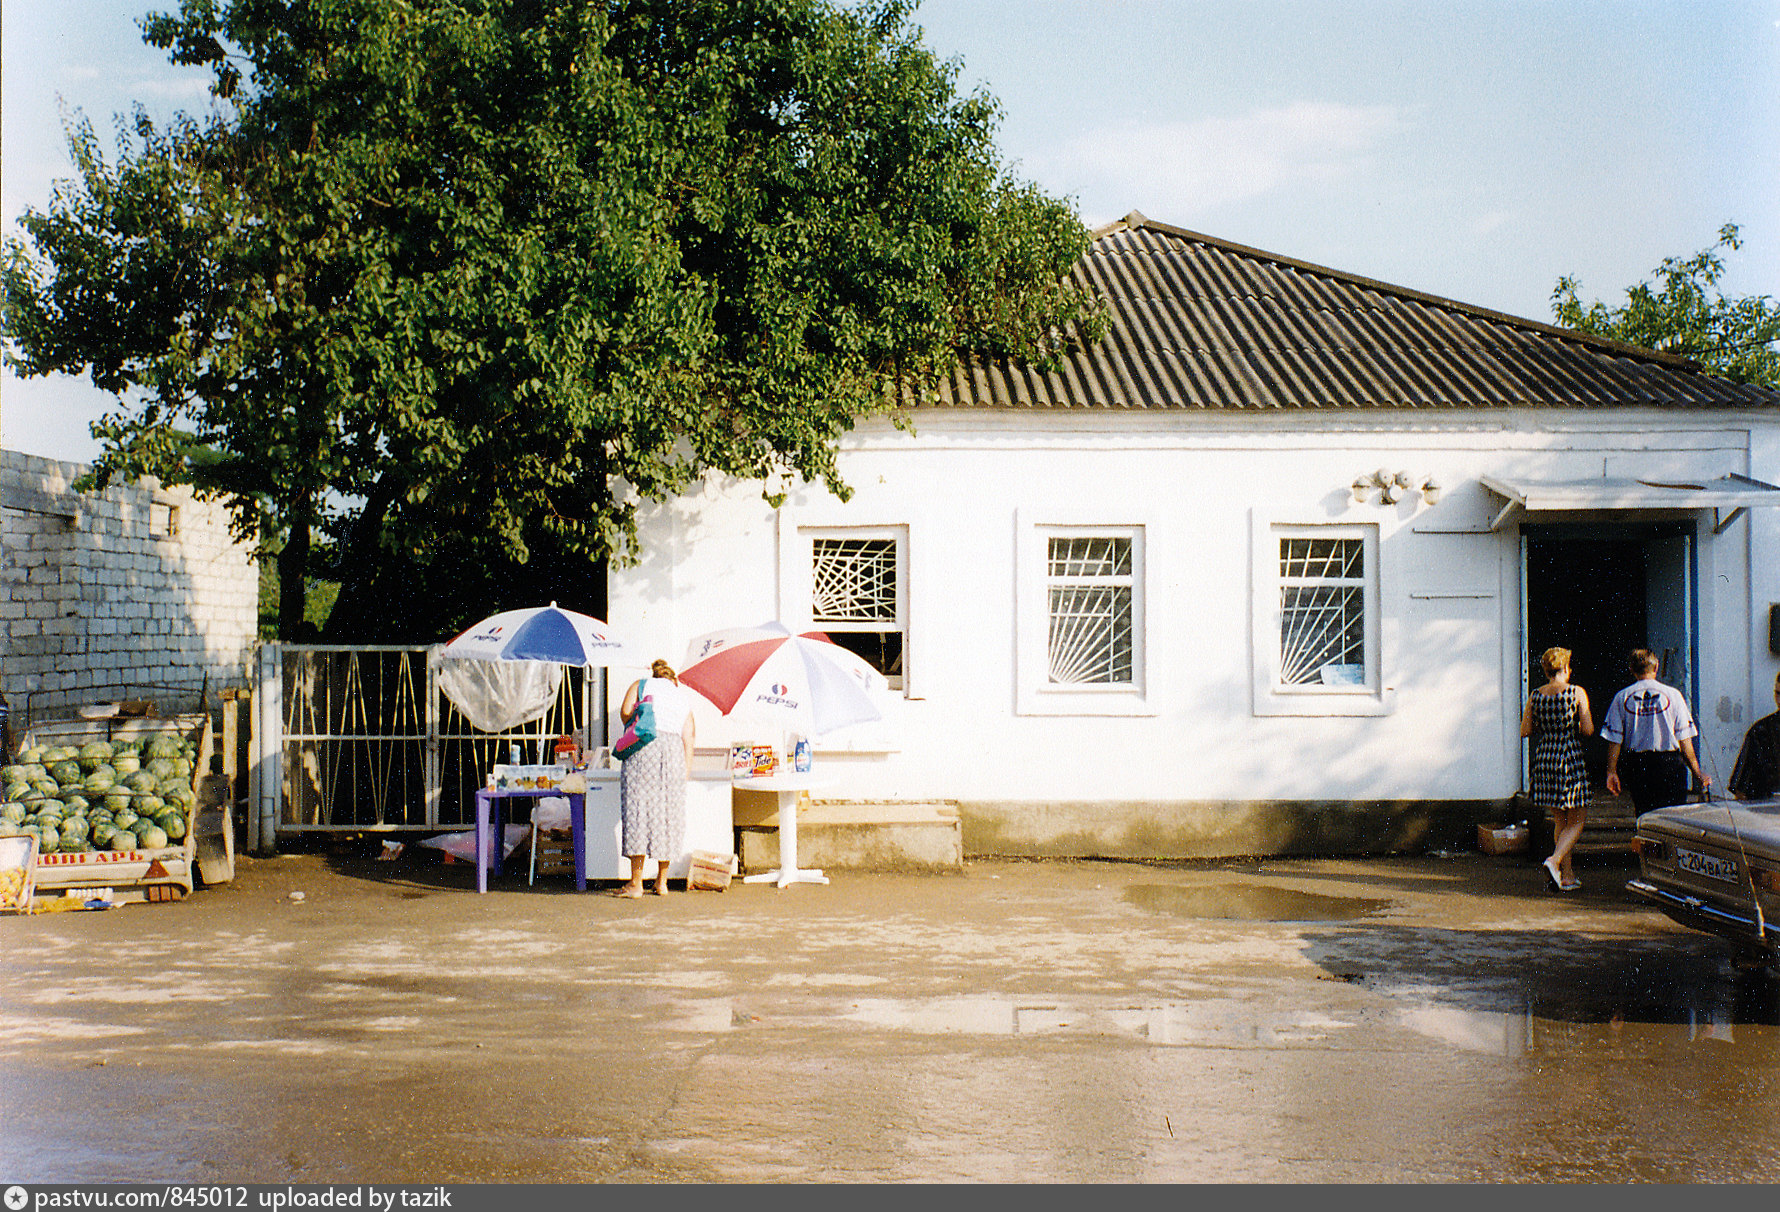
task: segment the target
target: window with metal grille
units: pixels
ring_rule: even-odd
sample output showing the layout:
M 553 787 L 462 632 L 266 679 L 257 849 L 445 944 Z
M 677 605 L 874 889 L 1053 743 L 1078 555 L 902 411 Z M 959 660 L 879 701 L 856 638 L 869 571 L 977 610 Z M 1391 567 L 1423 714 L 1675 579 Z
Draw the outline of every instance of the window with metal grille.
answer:
M 1365 542 L 1357 537 L 1283 536 L 1278 539 L 1280 614 L 1279 683 L 1288 686 L 1362 686 L 1367 681 L 1367 575 Z
M 811 624 L 835 642 L 862 657 L 887 678 L 894 689 L 902 686 L 904 639 L 901 584 L 900 540 L 895 537 L 863 537 L 824 535 L 811 537 Z
M 1048 652 L 1048 681 L 1055 685 L 1131 685 L 1134 680 L 1135 639 L 1134 620 L 1134 585 L 1132 539 L 1124 536 L 1054 536 L 1049 537 L 1047 550 Z

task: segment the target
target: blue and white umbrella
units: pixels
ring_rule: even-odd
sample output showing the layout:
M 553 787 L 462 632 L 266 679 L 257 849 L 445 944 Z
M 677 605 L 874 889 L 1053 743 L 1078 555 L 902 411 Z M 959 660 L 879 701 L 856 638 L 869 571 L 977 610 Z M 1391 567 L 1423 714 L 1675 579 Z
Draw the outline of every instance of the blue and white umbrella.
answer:
M 549 606 L 508 611 L 493 615 L 465 630 L 443 646 L 441 657 L 500 661 L 533 661 L 575 666 L 605 666 L 624 661 L 628 647 L 601 619 L 560 608 L 553 601 Z

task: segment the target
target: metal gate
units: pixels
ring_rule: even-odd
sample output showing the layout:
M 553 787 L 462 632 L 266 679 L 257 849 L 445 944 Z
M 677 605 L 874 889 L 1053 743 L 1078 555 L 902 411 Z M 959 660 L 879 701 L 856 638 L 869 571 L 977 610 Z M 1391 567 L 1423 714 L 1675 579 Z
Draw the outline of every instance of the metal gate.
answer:
M 505 760 L 510 745 L 518 744 L 526 761 L 545 761 L 553 739 L 564 733 L 602 744 L 605 733 L 603 671 L 568 667 L 556 701 L 542 718 L 508 732 L 490 733 L 474 728 L 440 690 L 437 675 L 438 647 L 267 644 L 258 649 L 252 836 L 263 850 L 272 848 L 278 834 L 459 829 L 474 826 L 474 795 L 491 764 Z

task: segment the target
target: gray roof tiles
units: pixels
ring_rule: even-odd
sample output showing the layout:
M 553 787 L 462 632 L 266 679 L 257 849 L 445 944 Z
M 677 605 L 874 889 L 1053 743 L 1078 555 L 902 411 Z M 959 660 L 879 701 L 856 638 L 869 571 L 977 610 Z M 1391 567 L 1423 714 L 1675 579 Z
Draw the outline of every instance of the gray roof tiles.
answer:
M 1666 407 L 1780 406 L 1780 392 L 1712 378 L 1686 359 L 1575 332 L 1317 266 L 1155 222 L 1135 213 L 1101 231 L 1071 273 L 1074 283 L 1095 290 L 1107 303 L 1111 331 L 1093 348 L 1071 350 L 1056 373 L 1003 362 L 970 361 L 940 385 L 939 400 L 919 407 L 999 407 L 1021 409 L 1216 409 L 1231 410 L 1653 406 Z

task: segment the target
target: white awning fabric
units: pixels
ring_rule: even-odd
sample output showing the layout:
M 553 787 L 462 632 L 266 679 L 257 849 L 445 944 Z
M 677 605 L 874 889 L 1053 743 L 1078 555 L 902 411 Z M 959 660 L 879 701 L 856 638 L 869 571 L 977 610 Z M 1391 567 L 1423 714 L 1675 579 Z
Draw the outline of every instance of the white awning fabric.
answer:
M 1780 505 L 1780 487 L 1747 477 L 1733 474 L 1712 478 L 1685 480 L 1607 478 L 1553 481 L 1511 480 L 1485 475 L 1480 478 L 1486 488 L 1506 502 L 1490 526 L 1498 530 L 1515 512 L 1659 510 L 1714 510 L 1716 514 L 1715 533 L 1721 532 L 1747 508 Z

